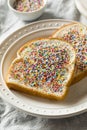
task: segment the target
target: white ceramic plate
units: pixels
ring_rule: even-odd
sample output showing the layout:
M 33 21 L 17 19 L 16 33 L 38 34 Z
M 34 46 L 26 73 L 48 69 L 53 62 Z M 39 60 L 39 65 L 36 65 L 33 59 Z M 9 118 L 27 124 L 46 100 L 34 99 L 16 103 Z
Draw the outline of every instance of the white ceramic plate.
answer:
M 11 62 L 16 56 L 16 53 L 17 51 L 20 47 L 22 45 L 28 41 L 39 37 L 47 37 L 51 35 L 59 26 L 69 23 L 71 21 L 57 20 L 44 20 L 46 21 L 42 21 L 30 24 L 20 29 L 12 34 L 7 38 L 4 40 L 0 47 L 0 60 L 2 60 L 2 71 L 3 77 L 1 80 L 0 93 L 5 100 L 16 107 L 27 112 L 32 115 L 36 116 L 40 116 L 48 118 L 61 118 L 68 117 L 82 113 L 87 111 L 87 78 L 84 79 L 78 83 L 70 87 L 69 93 L 64 101 L 58 101 L 50 100 L 38 97 L 26 95 L 27 94 L 22 94 L 19 92 L 11 90 L 9 90 L 5 83 L 6 73 Z M 8 48 L 9 48 L 7 51 L 5 50 Z

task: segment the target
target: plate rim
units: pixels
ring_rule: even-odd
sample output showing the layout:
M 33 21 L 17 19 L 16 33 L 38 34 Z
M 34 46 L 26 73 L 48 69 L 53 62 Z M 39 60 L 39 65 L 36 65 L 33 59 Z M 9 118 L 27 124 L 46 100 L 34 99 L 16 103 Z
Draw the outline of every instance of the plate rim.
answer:
M 38 23 L 38 24 L 41 23 L 53 21 L 52 22 L 54 21 L 59 22 L 61 21 L 64 22 L 62 21 L 67 22 L 75 22 L 76 24 L 77 21 L 64 19 L 46 19 L 44 20 L 40 20 L 30 23 L 26 25 L 24 25 L 18 29 L 13 32 L 0 42 L 0 46 L 12 35 L 13 35 L 17 32 L 18 32 L 23 29 L 29 27 L 27 26 L 31 26 Z M 79 23 L 80 22 L 78 22 L 78 23 Z
M 87 105 L 86 103 L 86 108 L 83 107 L 83 104 L 78 111 L 76 107 L 75 111 L 71 112 L 73 111 L 67 110 L 68 111 L 64 114 L 65 113 L 61 114 L 60 112 L 60 115 L 55 114 L 57 115 L 52 115 L 52 113 L 47 115 L 46 113 L 45 115 L 45 111 L 41 113 L 36 112 L 38 111 L 34 112 L 31 112 L 31 110 L 30 113 L 29 112 L 29 111 L 28 111 L 24 110 L 25 111 L 27 112 L 31 115 L 39 116 L 43 117 L 42 116 L 46 118 L 63 118 L 72 116 L 80 114 L 87 111 Z M 8 36 L 0 45 L 1 45 L 11 36 L 18 31 L 20 31 L 20 30 L 25 28 L 26 27 L 30 26 L 34 24 L 38 24 L 36 23 L 40 24 L 37 22 L 35 22 L 28 25 L 25 25 L 25 26 L 17 30 Z M 24 109 L 22 109 L 22 108 L 15 106 L 19 104 L 14 105 L 16 104 L 13 104 L 7 100 L 7 102 L 8 102 L 14 106 L 22 110 Z M 42 23 L 51 21 L 51 19 L 47 20 L 43 20 L 39 21 L 41 23 L 42 21 Z M 20 39 L 21 39 L 21 37 L 19 38 L 15 41 L 14 42 L 13 44 L 8 47 L 11 47 Z M 0 91 L 2 98 L 4 98 L 5 100 L 8 98 L 3 97 L 3 95 L 1 91 Z M 22 38 L 32 33 L 31 31 L 30 33 L 26 34 L 23 36 L 22 37 Z M 62 21 L 63 23 L 63 20 L 57 19 L 56 20 L 57 22 Z M 70 20 L 68 21 L 69 20 L 64 20 L 64 21 L 69 22 L 74 22 Z M 8 91 L 12 92 L 8 89 L 8 88 L 7 87 Z M 34 31 L 32 32 L 34 32 L 38 31 L 36 30 Z M 6 51 L 7 52 L 6 50 L 4 54 L 5 56 Z M 56 21 L 54 20 L 52 19 L 52 21 Z M 4 57 L 3 55 L 2 61 Z M 8 50 L 10 48 L 6 49 Z M 14 94 L 13 95 L 16 97 Z

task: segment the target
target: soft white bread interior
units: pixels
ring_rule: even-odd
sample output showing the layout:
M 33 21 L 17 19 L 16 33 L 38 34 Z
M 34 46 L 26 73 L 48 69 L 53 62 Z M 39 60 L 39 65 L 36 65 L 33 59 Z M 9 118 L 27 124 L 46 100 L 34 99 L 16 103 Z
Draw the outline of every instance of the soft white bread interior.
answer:
M 25 45 L 20 48 L 17 53 L 18 56 L 17 57 L 11 64 L 8 71 L 6 82 L 9 88 L 10 88 L 24 92 L 29 94 L 36 95 L 51 99 L 55 99 L 59 100 L 64 98 L 67 92 L 69 86 L 72 80 L 74 70 L 75 60 L 75 52 L 72 46 L 69 44 L 67 42 L 56 39 L 49 38 L 45 38 L 43 39 L 38 39 L 25 44 Z
M 69 43 L 74 47 L 76 54 L 76 61 L 74 75 L 72 83 L 73 84 L 77 82 L 86 76 L 87 76 L 87 27 L 85 25 L 78 23 L 72 23 L 68 24 L 59 28 L 52 36 L 53 38 L 57 38 L 65 41 Z

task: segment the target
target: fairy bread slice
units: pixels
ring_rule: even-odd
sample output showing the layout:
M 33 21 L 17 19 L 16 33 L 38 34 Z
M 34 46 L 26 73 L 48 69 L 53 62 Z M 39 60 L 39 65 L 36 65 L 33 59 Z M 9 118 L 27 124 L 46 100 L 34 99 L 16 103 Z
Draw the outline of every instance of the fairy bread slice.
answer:
M 78 23 L 72 23 L 68 24 L 59 28 L 52 36 L 53 38 L 57 38 L 65 41 L 71 44 L 74 48 L 76 52 L 76 61 L 74 75 L 72 83 L 73 84 L 79 81 L 86 76 L 87 76 L 87 27 L 85 25 Z
M 20 51 L 16 52 L 18 53 L 18 57 L 12 62 L 8 71 L 6 82 L 9 88 L 10 88 L 26 93 L 34 95 L 36 95 L 51 99 L 55 99 L 59 100 L 64 98 L 68 89 L 69 84 L 70 85 L 72 78 L 74 70 L 75 60 L 75 52 L 72 46 L 66 42 L 57 39 L 45 38 L 44 39 L 40 39 L 32 41 L 26 44 L 19 49 Z M 19 52 L 21 52 L 20 54 L 19 56 Z

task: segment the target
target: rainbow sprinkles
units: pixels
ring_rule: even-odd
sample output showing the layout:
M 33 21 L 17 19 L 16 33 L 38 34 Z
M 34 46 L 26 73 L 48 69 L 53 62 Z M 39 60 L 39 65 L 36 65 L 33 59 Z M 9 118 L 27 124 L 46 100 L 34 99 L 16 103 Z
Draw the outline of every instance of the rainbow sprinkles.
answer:
M 59 40 L 53 39 L 44 39 L 40 40 L 36 40 L 28 43 L 23 46 L 18 50 L 17 54 L 19 58 L 15 59 L 12 63 L 11 67 L 10 68 L 8 79 L 13 82 L 18 81 L 19 83 L 24 85 L 35 90 L 41 91 L 44 93 L 50 94 L 54 94 L 54 92 L 56 96 L 61 95 L 66 91 L 67 86 L 72 76 L 74 68 L 75 58 L 75 53 L 73 47 L 67 43 Z
M 72 23 L 68 24 L 65 26 L 60 27 L 52 36 L 54 38 L 58 38 L 67 42 L 71 44 L 75 50 L 76 54 L 76 59 L 75 68 L 72 84 L 73 84 L 79 81 L 83 78 L 86 77 L 87 73 L 87 28 L 86 26 L 79 23 Z
M 14 3 L 13 8 L 14 6 L 14 9 L 18 10 L 16 11 L 25 12 L 32 12 L 37 10 L 41 8 L 44 4 L 44 0 L 16 0 Z

